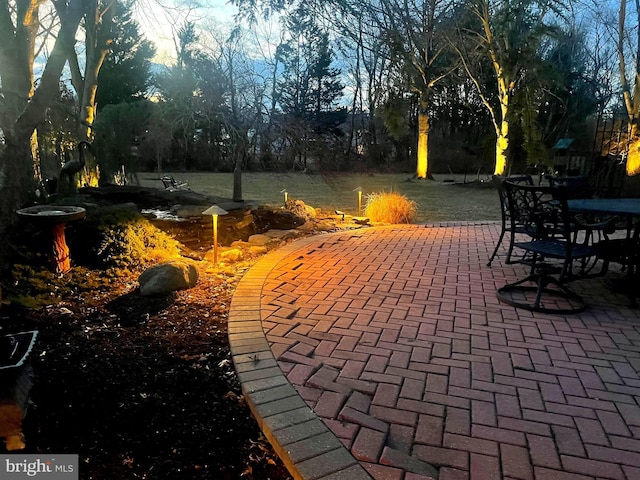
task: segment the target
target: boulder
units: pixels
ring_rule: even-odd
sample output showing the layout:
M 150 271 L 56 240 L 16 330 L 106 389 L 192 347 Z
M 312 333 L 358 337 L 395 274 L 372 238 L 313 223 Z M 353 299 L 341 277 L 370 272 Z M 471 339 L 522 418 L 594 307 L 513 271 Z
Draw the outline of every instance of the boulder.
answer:
M 250 235 L 257 233 L 254 216 L 252 214 L 250 209 L 242 210 L 229 211 L 229 214 L 225 215 L 219 217 L 218 240 L 221 245 L 229 245 L 238 239 L 246 241 Z M 208 219 L 211 222 L 210 216 Z
M 193 263 L 183 260 L 172 260 L 154 266 L 146 270 L 139 276 L 140 292 L 143 296 L 165 295 L 174 291 L 191 288 L 196 285 L 198 278 L 198 272 Z
M 298 236 L 297 230 L 282 230 L 274 229 L 264 232 L 264 236 L 265 235 L 275 240 L 288 240 L 294 238 Z
M 227 263 L 234 263 L 242 260 L 244 256 L 243 252 L 240 249 L 234 248 L 220 252 L 220 256 L 221 260 Z
M 265 234 L 254 234 L 256 235 L 251 235 L 248 240 L 249 245 L 260 246 L 265 246 L 273 241 L 273 238 Z
M 288 230 L 294 229 L 304 224 L 305 223 L 305 219 L 288 210 L 280 209 L 274 209 L 262 207 L 252 212 L 256 220 L 259 232 L 263 232 L 271 229 Z
M 182 205 L 178 204 L 171 207 L 170 212 L 180 218 L 187 218 L 202 217 L 202 212 L 208 208 L 207 206 L 199 205 Z
M 285 208 L 290 211 L 295 215 L 304 219 L 308 221 L 316 217 L 316 209 L 310 206 L 305 204 L 302 200 L 286 200 Z
M 256 245 L 254 246 L 249 247 L 249 254 L 257 256 L 266 254 L 268 250 L 266 246 Z
M 230 246 L 231 248 L 244 249 L 249 248 L 250 244 L 247 242 L 243 240 L 235 240 L 237 241 L 232 242 Z

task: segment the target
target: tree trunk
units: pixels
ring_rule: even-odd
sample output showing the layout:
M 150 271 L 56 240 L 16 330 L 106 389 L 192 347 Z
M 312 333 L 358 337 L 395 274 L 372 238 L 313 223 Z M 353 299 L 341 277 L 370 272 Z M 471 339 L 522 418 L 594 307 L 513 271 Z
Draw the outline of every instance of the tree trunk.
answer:
M 508 136 L 509 132 L 509 122 L 507 118 L 509 103 L 509 93 L 503 86 L 503 90 L 500 95 L 501 117 L 499 128 L 497 128 L 496 135 L 496 155 L 494 175 L 504 175 L 507 169 L 507 159 L 509 144 L 509 140 Z
M 509 143 L 506 131 L 508 131 L 508 121 L 502 121 L 502 127 L 500 132 L 497 137 L 496 142 L 496 159 L 495 166 L 494 175 L 499 175 L 501 176 L 505 174 L 507 166 L 507 152 Z
M 637 125 L 635 121 L 630 124 L 629 135 L 629 145 L 626 164 L 626 171 L 628 176 L 634 176 L 640 173 L 640 135 L 638 131 Z
M 625 45 L 627 38 L 625 34 L 626 6 L 626 0 L 620 0 L 620 4 L 618 20 L 618 42 L 617 46 L 618 52 L 620 81 L 625 107 L 629 118 L 628 139 L 628 152 L 626 164 L 626 173 L 630 176 L 636 175 L 640 173 L 640 137 L 637 126 L 638 116 L 640 112 L 640 65 L 638 62 L 640 55 L 640 31 L 636 31 L 636 44 L 634 76 L 633 83 L 633 92 L 627 77 L 627 62 L 625 56 Z M 640 20 L 640 12 L 636 7 L 637 20 Z M 635 5 L 638 6 L 637 0 Z
M 48 106 L 59 90 L 59 82 L 62 70 L 66 62 L 66 52 L 75 42 L 75 36 L 82 14 L 83 0 L 72 0 L 66 7 L 60 3 L 58 11 L 60 18 L 60 29 L 45 66 L 37 88 L 33 92 L 30 98 L 13 110 L 15 117 L 8 118 L 2 129 L 5 139 L 5 148 L 0 160 L 0 221 L 0 238 L 4 238 L 7 229 L 11 224 L 11 219 L 15 210 L 26 200 L 33 197 L 35 192 L 33 178 L 34 160 L 31 150 L 31 140 L 35 129 L 45 116 Z M 3 86 L 5 81 L 6 65 L 0 70 Z M 25 60 L 33 59 L 33 51 Z M 5 242 L 0 242 L 0 248 L 4 248 Z
M 233 173 L 233 194 L 232 199 L 236 202 L 243 202 L 242 186 L 241 167 L 242 160 L 241 162 L 242 157 L 238 154 L 235 160 L 235 165 Z
M 428 155 L 429 123 L 429 114 L 421 108 L 418 114 L 418 128 L 417 151 L 417 164 L 416 177 L 419 179 L 433 179 L 429 168 Z

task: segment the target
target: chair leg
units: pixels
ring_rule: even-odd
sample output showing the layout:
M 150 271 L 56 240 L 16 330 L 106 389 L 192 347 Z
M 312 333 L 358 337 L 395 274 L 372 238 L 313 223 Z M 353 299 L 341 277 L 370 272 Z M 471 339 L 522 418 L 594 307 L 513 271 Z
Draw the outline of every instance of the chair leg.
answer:
M 500 236 L 497 242 L 494 250 L 487 264 L 487 266 L 491 267 L 491 265 L 496 255 L 504 237 L 505 233 L 505 229 L 503 228 L 501 232 Z
M 538 312 L 564 314 L 578 313 L 586 310 L 586 305 L 582 297 L 575 293 L 565 286 L 553 276 L 537 273 L 533 273 L 525 278 L 506 285 L 497 290 L 497 296 L 499 300 L 515 307 Z M 543 303 L 543 296 L 547 296 L 554 299 L 559 302 L 557 306 L 545 306 Z M 527 301 L 528 295 L 534 295 L 533 301 Z M 556 288 L 548 288 L 551 284 Z M 531 282 L 534 285 L 524 285 Z
M 510 235 L 509 244 L 506 256 L 505 263 L 507 264 L 518 263 L 511 260 L 512 255 L 514 246 L 515 238 L 515 231 L 511 230 Z

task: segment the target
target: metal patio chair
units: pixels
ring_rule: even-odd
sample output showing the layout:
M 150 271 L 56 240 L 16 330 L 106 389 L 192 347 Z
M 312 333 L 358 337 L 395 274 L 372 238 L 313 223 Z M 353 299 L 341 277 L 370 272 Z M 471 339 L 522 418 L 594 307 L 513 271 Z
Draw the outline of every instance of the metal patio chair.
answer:
M 607 239 L 609 234 L 613 233 L 616 228 L 616 217 L 611 215 L 591 214 L 577 213 L 572 215 L 572 219 L 574 232 L 577 241 L 579 234 L 582 238 L 582 241 L 594 243 Z M 546 178 L 550 187 L 562 186 L 565 188 L 567 199 L 586 199 L 593 198 L 593 193 L 587 176 L 557 176 L 547 175 Z
M 503 178 L 500 182 L 498 189 L 501 211 L 501 230 L 500 235 L 493 252 L 487 264 L 490 267 L 493 261 L 496 256 L 506 234 L 509 233 L 506 258 L 504 263 L 509 264 L 513 263 L 511 257 L 516 234 L 529 234 L 524 226 L 517 223 L 512 224 L 510 216 L 508 204 L 504 187 L 504 182 L 508 181 L 512 183 L 519 184 L 533 185 L 534 183 L 531 175 L 521 175 L 519 176 L 512 176 Z
M 574 229 L 567 203 L 567 196 L 565 187 L 557 187 L 522 185 L 505 181 L 504 185 L 512 227 L 518 224 L 531 233 L 531 239 L 527 241 L 517 241 L 512 245 L 521 251 L 520 257 L 511 263 L 520 263 L 530 266 L 530 272 L 527 277 L 499 288 L 496 294 L 500 300 L 516 307 L 534 311 L 553 313 L 576 313 L 584 310 L 586 305 L 581 297 L 568 288 L 565 284 L 575 279 L 596 276 L 591 274 L 592 265 L 598 261 L 599 246 L 575 241 Z M 598 275 L 606 272 L 606 261 Z

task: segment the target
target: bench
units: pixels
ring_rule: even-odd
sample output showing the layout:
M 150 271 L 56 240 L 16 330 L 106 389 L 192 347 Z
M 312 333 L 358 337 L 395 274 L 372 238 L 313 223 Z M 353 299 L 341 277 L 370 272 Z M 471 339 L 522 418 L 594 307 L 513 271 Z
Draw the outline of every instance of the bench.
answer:
M 165 175 L 160 179 L 163 183 L 165 190 L 173 191 L 175 190 L 190 189 L 188 182 L 181 182 L 177 180 L 171 175 Z

